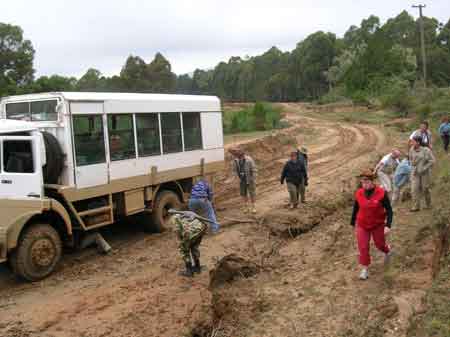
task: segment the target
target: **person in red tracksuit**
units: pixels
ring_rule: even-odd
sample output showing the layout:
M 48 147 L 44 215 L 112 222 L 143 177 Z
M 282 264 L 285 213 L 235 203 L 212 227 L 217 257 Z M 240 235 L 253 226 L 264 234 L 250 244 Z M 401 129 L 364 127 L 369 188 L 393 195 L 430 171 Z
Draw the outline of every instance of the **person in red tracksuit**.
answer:
M 384 189 L 374 183 L 376 176 L 372 171 L 365 171 L 358 177 L 361 178 L 361 187 L 356 191 L 351 223 L 354 228 L 356 223 L 355 231 L 359 252 L 359 262 L 362 268 L 359 278 L 365 281 L 368 277 L 368 270 L 371 260 L 369 250 L 371 237 L 372 237 L 376 247 L 385 254 L 385 264 L 389 263 L 389 258 L 391 254 L 391 250 L 384 237 L 389 233 L 393 218 L 393 213 L 390 201 L 388 195 Z

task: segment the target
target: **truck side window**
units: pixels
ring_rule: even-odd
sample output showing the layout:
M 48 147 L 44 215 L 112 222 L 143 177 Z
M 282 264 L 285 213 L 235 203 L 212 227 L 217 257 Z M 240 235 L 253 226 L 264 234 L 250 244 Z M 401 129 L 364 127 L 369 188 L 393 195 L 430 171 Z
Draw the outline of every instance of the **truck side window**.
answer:
M 108 129 L 109 137 L 110 155 L 111 161 L 121 160 L 135 158 L 135 141 L 134 134 L 133 119 L 131 114 L 124 115 L 108 115 Z
M 200 116 L 199 112 L 182 112 L 183 123 L 183 127 L 184 141 L 185 151 L 195 150 L 203 148 L 202 141 L 201 125 Z
M 5 172 L 12 173 L 33 173 L 34 171 L 33 155 L 32 150 L 32 145 L 31 141 L 25 140 L 5 140 L 3 143 L 3 167 Z
M 6 118 L 11 119 L 24 120 L 29 121 L 31 120 L 30 111 L 30 107 L 28 102 L 21 102 L 19 103 L 10 103 L 6 104 Z
M 47 100 L 43 101 L 35 101 L 30 103 L 31 119 L 34 121 L 54 121 L 58 119 L 57 112 L 56 113 L 57 100 Z
M 106 161 L 104 139 L 102 116 L 98 115 L 93 115 L 89 116 L 74 116 L 73 121 L 74 137 L 76 157 L 77 166 L 82 166 L 103 163 Z
M 138 151 L 139 156 L 161 155 L 159 125 L 158 118 L 158 114 L 154 113 L 152 114 L 136 114 L 136 120 Z
M 181 126 L 180 115 L 178 112 L 172 112 L 168 113 L 160 113 L 161 123 L 161 127 L 163 147 L 163 153 L 170 153 L 181 152 L 183 151 L 182 146 Z

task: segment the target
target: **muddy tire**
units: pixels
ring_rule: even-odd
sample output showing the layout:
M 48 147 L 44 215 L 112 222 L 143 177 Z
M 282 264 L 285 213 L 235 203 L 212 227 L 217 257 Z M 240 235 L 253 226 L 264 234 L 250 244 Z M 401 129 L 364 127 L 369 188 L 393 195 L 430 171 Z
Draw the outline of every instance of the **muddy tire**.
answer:
M 43 279 L 53 272 L 61 257 L 62 253 L 62 243 L 59 234 L 54 228 L 47 224 L 34 224 L 25 231 L 21 236 L 19 240 L 18 245 L 11 257 L 11 263 L 14 273 L 25 280 L 31 281 L 35 281 Z
M 172 191 L 164 190 L 159 193 L 153 206 L 152 214 L 153 230 L 157 232 L 161 232 L 165 230 L 164 229 L 169 227 L 168 221 L 169 217 L 167 212 L 170 208 L 179 209 L 182 205 L 180 200 L 177 194 Z

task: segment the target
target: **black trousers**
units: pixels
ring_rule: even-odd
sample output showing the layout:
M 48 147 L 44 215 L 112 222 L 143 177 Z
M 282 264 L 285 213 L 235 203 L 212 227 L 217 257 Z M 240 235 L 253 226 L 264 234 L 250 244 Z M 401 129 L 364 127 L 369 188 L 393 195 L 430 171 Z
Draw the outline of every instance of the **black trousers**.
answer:
M 448 152 L 450 140 L 450 135 L 442 135 L 441 137 L 443 142 L 444 148 L 445 151 Z

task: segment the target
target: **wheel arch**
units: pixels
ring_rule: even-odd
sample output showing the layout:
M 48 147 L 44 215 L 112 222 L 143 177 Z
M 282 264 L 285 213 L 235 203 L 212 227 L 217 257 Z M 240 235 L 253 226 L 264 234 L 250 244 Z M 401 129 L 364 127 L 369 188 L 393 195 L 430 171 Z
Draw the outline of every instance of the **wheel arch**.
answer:
M 181 184 L 177 181 L 170 181 L 172 182 L 163 183 L 157 186 L 155 189 L 153 196 L 153 200 L 157 200 L 155 199 L 157 198 L 159 193 L 165 190 L 168 190 L 173 192 L 176 193 L 179 198 L 179 200 L 183 203 L 185 202 L 184 193 L 184 191 Z
M 8 229 L 7 234 L 7 245 L 8 251 L 10 251 L 17 247 L 18 242 L 21 236 L 27 228 L 36 223 L 47 223 L 57 231 L 63 241 L 72 236 L 72 226 L 69 214 L 67 212 L 63 206 L 57 200 L 51 200 L 50 208 L 39 211 L 30 212 L 19 217 L 14 222 Z

